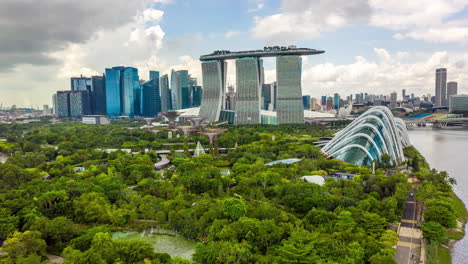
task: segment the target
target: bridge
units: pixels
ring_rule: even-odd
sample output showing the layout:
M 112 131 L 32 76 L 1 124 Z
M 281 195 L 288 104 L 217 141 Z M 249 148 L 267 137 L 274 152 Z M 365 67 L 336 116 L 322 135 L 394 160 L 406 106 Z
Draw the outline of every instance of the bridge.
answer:
M 426 113 L 422 114 L 419 114 L 411 116 L 404 120 L 406 124 L 407 128 L 425 127 L 429 124 L 436 128 L 443 128 L 448 125 L 452 125 L 456 124 L 461 125 L 468 126 L 468 118 L 464 118 L 463 115 L 455 114 L 435 114 Z

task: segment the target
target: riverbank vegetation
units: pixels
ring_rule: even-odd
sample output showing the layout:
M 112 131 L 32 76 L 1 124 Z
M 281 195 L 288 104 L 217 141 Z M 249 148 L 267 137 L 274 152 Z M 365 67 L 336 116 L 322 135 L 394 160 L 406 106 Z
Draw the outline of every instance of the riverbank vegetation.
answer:
M 390 225 L 398 221 L 411 188 L 406 175 L 385 170 L 383 165 L 373 173 L 370 169 L 327 159 L 321 155 L 319 147 L 313 144 L 320 137 L 332 135 L 332 131 L 316 125 L 225 127 L 229 130 L 218 138 L 218 147 L 233 148 L 225 155 L 214 156 L 207 154 L 192 158 L 184 153 L 173 152 L 168 156 L 174 166 L 162 172 L 155 172 L 153 164 L 158 160 L 157 153 L 143 149 L 183 148 L 183 138 L 167 138 L 167 132 L 155 133 L 147 130 L 133 129 L 143 123 L 126 123 L 103 126 L 92 126 L 70 122 L 53 124 L 0 125 L 0 137 L 6 138 L 13 154 L 5 164 L 0 164 L 0 237 L 6 239 L 2 249 L 6 254 L 0 255 L 0 263 L 43 263 L 46 259 L 46 252 L 64 256 L 66 263 L 308 263 L 372 264 L 394 263 L 397 236 Z M 112 232 L 130 229 L 142 221 L 174 230 L 188 238 L 198 241 L 192 260 L 186 260 L 162 253 L 143 240 L 112 239 Z M 323 186 L 301 180 L 303 175 L 328 175 Z M 301 161 L 291 164 L 264 165 L 270 161 L 297 157 Z M 208 139 L 193 133 L 187 141 L 193 143 L 199 141 L 207 147 Z M 130 148 L 134 153 L 116 151 L 109 153 L 98 149 Z M 353 176 L 349 180 L 334 176 L 337 171 Z M 230 173 L 221 173 L 227 166 Z
M 421 154 L 413 147 L 410 147 L 405 150 L 405 155 L 411 158 L 410 164 L 414 170 L 413 175 L 417 177 L 419 181 L 416 198 L 419 205 L 423 211 L 424 221 L 422 225 L 423 236 L 427 241 L 427 255 L 428 263 L 451 263 L 450 254 L 450 241 L 459 240 L 465 235 L 464 230 L 464 226 L 467 221 L 467 211 L 462 201 L 457 197 L 452 188 L 456 181 L 443 171 L 439 172 L 433 169 L 431 170 L 429 165 Z

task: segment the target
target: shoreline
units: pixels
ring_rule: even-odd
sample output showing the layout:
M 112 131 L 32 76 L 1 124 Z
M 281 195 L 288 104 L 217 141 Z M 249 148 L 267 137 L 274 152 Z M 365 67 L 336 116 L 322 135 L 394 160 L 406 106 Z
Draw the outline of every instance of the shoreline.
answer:
M 465 203 L 461 199 L 455 192 L 454 187 L 456 185 L 452 185 L 451 191 L 448 194 L 447 198 L 453 202 L 456 219 L 456 227 L 450 228 L 446 227 L 447 235 L 447 240 L 439 245 L 435 245 L 429 246 L 430 242 L 426 242 L 428 245 L 426 253 L 426 259 L 430 259 L 430 256 L 436 256 L 438 263 L 452 263 L 452 251 L 457 242 L 463 239 L 466 235 L 465 229 L 468 222 L 468 211 Z M 421 154 L 417 148 L 413 146 L 414 149 L 418 158 L 419 163 L 422 167 L 416 172 L 416 176 L 420 176 L 418 174 L 423 174 L 424 171 L 432 171 L 433 169 L 427 161 L 425 157 Z M 427 210 L 426 206 L 424 204 L 424 212 Z M 428 199 L 423 199 L 422 201 L 423 203 Z M 414 158 L 412 157 L 412 162 Z

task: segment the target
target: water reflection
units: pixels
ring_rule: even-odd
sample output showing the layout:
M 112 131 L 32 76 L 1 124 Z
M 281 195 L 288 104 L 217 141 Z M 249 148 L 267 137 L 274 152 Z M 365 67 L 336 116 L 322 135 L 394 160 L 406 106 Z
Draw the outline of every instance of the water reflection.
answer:
M 455 193 L 462 199 L 465 204 L 468 204 L 468 179 L 467 175 L 468 169 L 468 130 L 464 129 L 433 129 L 429 127 L 427 128 L 421 128 L 413 129 L 408 131 L 411 143 L 421 152 L 432 167 L 438 170 L 443 170 L 448 172 L 450 176 L 456 179 L 457 184 L 454 188 Z M 468 236 L 465 237 L 456 243 L 452 251 L 452 264 L 465 264 L 468 257 Z M 465 228 L 466 235 L 468 233 L 468 224 Z

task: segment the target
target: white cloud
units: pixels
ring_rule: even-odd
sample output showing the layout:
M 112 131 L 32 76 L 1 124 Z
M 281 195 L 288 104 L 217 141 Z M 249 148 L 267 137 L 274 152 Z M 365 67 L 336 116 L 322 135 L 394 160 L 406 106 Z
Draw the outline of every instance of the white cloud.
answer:
M 226 32 L 225 36 L 224 34 L 225 38 L 230 38 L 238 35 L 242 32 L 238 31 L 231 30 L 227 32 Z
M 255 26 L 252 30 L 253 37 L 266 40 L 271 43 L 279 43 L 283 44 L 306 39 L 318 37 L 322 32 L 336 29 L 358 20 L 366 18 L 371 14 L 370 6 L 366 0 L 355 0 L 351 1 L 345 0 L 331 0 L 327 1 L 309 0 L 284 0 L 282 4 L 281 12 L 279 13 L 264 17 L 254 17 Z
M 403 61 L 407 58 L 414 59 L 422 56 L 411 55 L 405 52 L 399 52 L 391 55 L 387 50 L 377 48 L 373 51 L 377 54 L 378 60 L 372 61 L 363 57 L 357 56 L 352 64 L 338 65 L 332 63 L 316 64 L 310 64 L 306 57 L 304 58 L 303 67 L 303 93 L 317 97 L 323 95 L 327 95 L 337 92 L 345 96 L 354 93 L 366 92 L 376 94 L 388 94 L 394 91 L 400 92 L 404 87 L 409 92 L 419 95 L 429 93 L 434 94 L 434 83 L 435 69 L 439 67 L 446 67 L 448 70 L 448 80 L 453 80 L 462 83 L 468 83 L 468 68 L 465 64 L 460 62 L 468 59 L 468 53 L 460 54 L 450 54 L 445 51 L 424 55 L 424 59 L 411 63 L 406 63 Z M 468 92 L 468 90 L 461 88 L 462 92 Z
M 370 0 L 370 4 L 373 9 L 373 13 L 369 21 L 370 25 L 387 28 L 391 30 L 398 31 L 393 37 L 397 39 L 411 38 L 428 42 L 441 43 L 468 43 L 468 20 L 452 19 L 451 17 L 464 9 L 468 4 L 468 0 L 414 0 L 410 1 L 396 0 Z
M 263 1 L 259 1 L 261 2 L 258 2 L 254 8 L 247 9 L 249 10 L 247 11 L 248 13 L 257 12 L 263 9 L 265 5 Z

